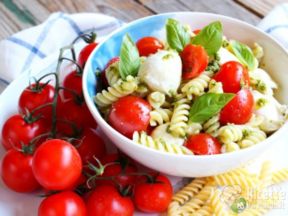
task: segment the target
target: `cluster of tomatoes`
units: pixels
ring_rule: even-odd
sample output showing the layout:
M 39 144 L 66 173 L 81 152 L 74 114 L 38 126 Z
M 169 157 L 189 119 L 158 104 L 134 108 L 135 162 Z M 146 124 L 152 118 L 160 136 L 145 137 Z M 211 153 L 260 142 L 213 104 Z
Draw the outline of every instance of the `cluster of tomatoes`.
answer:
M 38 210 L 38 216 L 65 215 L 69 216 L 98 215 L 133 215 L 135 208 L 145 212 L 160 212 L 165 211 L 172 198 L 172 187 L 168 178 L 163 175 L 155 173 L 139 173 L 137 164 L 122 153 L 107 154 L 105 143 L 95 130 L 97 125 L 90 113 L 83 99 L 82 86 L 82 70 L 88 57 L 97 44 L 90 40 L 88 45 L 83 48 L 75 62 L 77 70 L 70 72 L 60 84 L 58 77 L 59 72 L 45 75 L 24 89 L 20 96 L 18 106 L 19 114 L 14 115 L 7 119 L 3 126 L 2 133 L 2 143 L 6 151 L 1 164 L 2 168 L 1 176 L 4 183 L 13 191 L 24 193 L 29 193 L 41 189 L 46 197 L 41 203 Z M 55 84 L 52 85 L 50 81 L 42 81 L 49 76 L 54 76 Z M 66 58 L 60 56 L 59 63 L 63 62 Z

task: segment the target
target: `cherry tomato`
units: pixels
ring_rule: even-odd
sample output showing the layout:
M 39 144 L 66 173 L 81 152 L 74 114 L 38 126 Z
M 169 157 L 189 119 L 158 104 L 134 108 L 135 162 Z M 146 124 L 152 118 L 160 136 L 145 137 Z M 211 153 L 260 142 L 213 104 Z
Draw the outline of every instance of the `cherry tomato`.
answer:
M 66 192 L 61 192 L 50 196 L 44 199 L 41 203 L 38 210 L 38 216 L 86 216 L 87 214 L 86 207 L 84 202 L 80 196 L 73 192 L 69 191 L 64 191 Z
M 252 115 L 253 110 L 254 102 L 253 96 L 250 90 L 246 89 L 241 89 L 236 95 L 222 110 L 220 113 L 220 120 L 221 124 L 233 123 L 236 124 L 243 124 L 247 123 L 250 119 Z
M 99 44 L 94 42 L 95 43 L 91 43 L 87 45 L 80 51 L 78 59 L 78 63 L 83 69 L 88 58 L 92 52 L 96 47 Z
M 133 203 L 130 197 L 126 197 L 122 196 L 114 186 L 108 185 L 101 185 L 97 187 L 96 188 L 89 197 L 87 203 L 87 208 L 88 216 L 132 216 L 134 212 L 134 208 Z
M 78 71 L 73 71 L 70 73 L 64 78 L 63 83 L 63 87 L 73 90 L 74 92 L 80 96 L 84 95 L 83 94 L 82 87 L 82 75 L 78 73 L 76 72 Z M 65 99 L 75 98 L 74 94 L 67 90 L 64 90 L 63 93 Z
M 222 65 L 219 71 L 213 78 L 217 81 L 222 83 L 224 92 L 229 93 L 236 93 L 240 90 L 242 85 L 249 86 L 250 84 L 250 80 L 247 69 L 240 63 L 235 61 L 229 61 Z
M 201 31 L 201 29 L 197 29 L 192 32 L 196 35 L 200 33 Z
M 4 123 L 2 131 L 2 143 L 6 150 L 11 149 L 13 145 L 17 148 L 21 148 L 22 144 L 27 145 L 28 145 L 30 141 L 38 136 L 47 132 L 47 127 L 45 121 L 41 118 L 32 123 L 29 123 L 28 120 L 26 122 L 25 118 L 18 114 L 12 116 Z M 39 139 L 35 144 L 37 145 L 43 141 L 43 139 Z
M 66 123 L 61 123 L 61 119 L 62 120 L 73 123 L 79 129 L 86 127 L 96 128 L 97 124 L 90 112 L 85 102 L 81 100 L 82 101 L 78 101 L 74 99 L 68 99 L 58 104 L 57 111 L 57 117 L 60 121 L 58 122 L 57 127 L 59 132 L 68 135 L 72 135 L 73 131 L 71 125 L 70 125 Z
M 49 84 L 39 83 L 38 85 L 34 84 L 32 84 L 25 89 L 24 90 L 21 94 L 18 103 L 19 112 L 23 114 L 26 114 L 27 110 L 31 112 L 36 109 L 36 108 L 48 103 L 52 103 L 55 92 L 55 91 L 54 87 Z M 36 116 L 42 114 L 44 118 L 49 118 L 50 120 L 52 113 L 52 105 L 45 107 L 35 111 L 34 116 Z
M 209 58 L 207 53 L 203 46 L 197 45 L 188 44 L 180 54 L 182 61 L 183 66 L 182 71 L 182 75 L 183 79 L 191 79 L 196 77 L 200 75 L 206 68 L 208 64 Z
M 164 46 L 160 40 L 154 37 L 144 37 L 137 41 L 136 45 L 138 49 L 140 57 L 141 56 L 148 56 L 155 53 L 159 50 L 164 49 Z
M 163 212 L 166 210 L 172 199 L 173 191 L 172 186 L 168 178 L 163 175 L 158 175 L 155 180 L 154 182 L 142 182 L 138 184 L 136 184 L 134 192 L 134 202 L 136 207 L 140 210 L 144 212 L 150 213 Z
M 70 188 L 75 185 L 81 174 L 82 166 L 81 158 L 75 147 L 69 143 L 63 140 L 55 139 L 51 139 L 41 144 L 41 146 L 36 150 L 34 154 L 32 166 L 35 177 L 38 181 L 45 189 L 52 190 L 64 190 Z
M 30 192 L 34 191 L 40 187 L 39 183 L 36 180 L 32 171 L 32 155 L 24 154 L 20 152 L 13 149 L 10 149 L 5 155 L 2 162 L 2 169 L 1 173 L 3 181 L 10 189 L 15 191 L 18 192 Z
M 83 133 L 82 138 L 77 149 L 81 157 L 83 164 L 94 161 L 93 157 L 99 158 L 103 157 L 106 153 L 106 150 L 105 143 L 101 137 L 93 130 L 89 128 L 86 128 Z
M 134 131 L 146 131 L 149 124 L 151 107 L 149 103 L 145 100 L 139 97 L 135 96 L 127 96 L 120 98 L 117 102 L 113 103 L 109 114 L 109 122 L 112 127 L 122 134 L 128 137 L 128 138 L 132 138 Z
M 201 133 L 199 134 L 193 135 L 189 137 L 186 141 L 184 145 L 194 153 L 194 154 L 199 155 L 205 155 L 220 154 L 221 152 L 221 145 L 219 141 L 211 135 L 203 133 Z
M 115 162 L 118 162 L 118 164 L 108 165 L 110 166 L 105 167 L 104 173 L 103 173 L 102 177 L 116 176 L 115 180 L 116 180 L 117 183 L 123 187 L 130 185 L 134 185 L 136 183 L 137 177 L 134 175 L 129 175 L 129 174 L 138 172 L 137 171 L 137 167 L 132 164 L 130 159 L 122 155 L 116 154 L 108 154 L 110 155 L 106 155 L 101 159 L 102 165 L 104 165 Z M 97 184 L 105 184 L 116 185 L 114 184 L 116 183 L 111 180 L 97 180 Z

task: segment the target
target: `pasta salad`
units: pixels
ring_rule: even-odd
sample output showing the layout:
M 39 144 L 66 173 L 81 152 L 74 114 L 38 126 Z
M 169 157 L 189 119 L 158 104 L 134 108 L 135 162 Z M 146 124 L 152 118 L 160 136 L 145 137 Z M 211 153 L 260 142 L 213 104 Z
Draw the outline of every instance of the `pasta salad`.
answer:
M 283 125 L 287 118 L 287 106 L 281 104 L 274 98 L 273 93 L 277 86 L 266 71 L 260 67 L 261 58 L 265 55 L 262 47 L 256 43 L 251 47 L 232 39 L 228 39 L 224 36 L 221 21 L 213 22 L 201 29 L 191 30 L 189 26 L 184 25 L 173 19 L 168 19 L 166 23 L 166 41 L 157 38 L 148 36 L 140 39 L 135 43 L 127 33 L 123 38 L 119 56 L 111 59 L 99 77 L 103 89 L 97 93 L 94 99 L 97 106 L 109 124 L 120 133 L 141 145 L 161 151 L 175 154 L 202 155 L 216 154 L 235 151 L 252 146 L 264 140 Z

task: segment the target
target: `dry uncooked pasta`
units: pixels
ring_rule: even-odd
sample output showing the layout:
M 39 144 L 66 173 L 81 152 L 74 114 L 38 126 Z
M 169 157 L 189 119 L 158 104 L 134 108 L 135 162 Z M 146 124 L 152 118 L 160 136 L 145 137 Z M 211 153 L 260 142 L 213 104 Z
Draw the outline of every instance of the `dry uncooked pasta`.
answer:
M 259 195 L 273 184 L 280 183 L 284 181 L 288 181 L 288 169 L 286 168 L 281 169 L 273 173 L 270 160 L 263 163 L 259 174 L 255 173 L 251 173 L 245 168 L 239 168 L 229 172 L 207 178 L 196 178 L 190 183 L 175 193 L 168 208 L 168 216 L 183 216 L 187 215 L 196 216 L 226 216 L 230 215 L 253 216 L 260 216 L 265 214 L 283 199 L 283 195 L 279 192 L 268 193 L 264 192 L 266 195 L 265 199 Z M 253 192 L 255 197 L 249 197 L 249 192 Z

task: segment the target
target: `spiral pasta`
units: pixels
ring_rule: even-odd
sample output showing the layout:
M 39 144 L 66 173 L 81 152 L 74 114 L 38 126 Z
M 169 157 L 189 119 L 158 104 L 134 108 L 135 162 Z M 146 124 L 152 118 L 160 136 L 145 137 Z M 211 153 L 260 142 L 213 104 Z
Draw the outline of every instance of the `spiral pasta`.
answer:
M 257 177 L 253 175 L 250 175 L 246 170 L 242 168 L 238 168 L 238 169 L 225 173 L 214 176 L 213 177 L 213 178 L 217 185 L 223 186 L 228 185 L 238 185 L 246 189 L 253 188 L 257 185 L 258 181 Z
M 211 208 L 212 209 L 215 216 L 227 216 L 229 215 L 227 211 L 226 212 L 225 207 L 223 203 L 222 203 L 220 198 L 221 192 L 219 189 L 213 189 L 209 204 Z
M 180 204 L 178 205 L 182 205 L 192 198 L 194 196 L 200 192 L 207 182 L 207 179 L 205 178 L 197 178 L 192 181 L 192 182 L 185 186 L 175 194 L 174 195 L 172 198 L 172 202 L 176 202 Z
M 227 152 L 231 152 L 240 150 L 240 147 L 237 143 L 233 142 L 227 142 L 229 143 L 224 143 L 222 147 L 222 150 L 220 150 L 224 153 Z
M 187 125 L 189 113 L 190 105 L 189 106 L 190 101 L 182 95 L 180 95 L 178 99 L 177 99 L 175 103 L 173 112 L 168 130 L 172 135 L 180 137 L 184 137 L 186 132 Z
M 200 133 L 202 129 L 202 125 L 199 123 L 191 122 L 193 123 L 189 123 L 187 124 L 186 133 L 187 136 L 198 134 Z
M 150 113 L 150 125 L 153 126 L 159 125 L 169 122 L 172 115 L 172 111 L 168 109 L 157 108 L 159 109 L 152 110 Z
M 242 125 L 238 125 L 230 124 L 225 126 L 224 126 L 219 129 L 218 136 L 219 140 L 224 143 L 228 143 L 240 141 L 243 137 L 243 131 L 242 133 L 243 127 Z
M 120 98 L 130 94 L 134 92 L 137 88 L 138 83 L 137 79 L 131 76 L 127 76 L 126 81 L 121 80 L 121 79 L 116 82 L 112 87 L 108 87 L 108 92 L 107 90 L 103 90 L 101 93 L 97 93 L 95 97 L 94 98 L 95 103 L 100 107 L 105 107 L 110 105 L 114 102 L 118 100 Z
M 216 80 L 212 79 L 211 79 L 208 85 L 208 92 L 211 93 L 221 93 L 225 92 L 223 90 L 223 86 L 221 82 L 217 82 Z
M 120 79 L 121 79 L 119 73 L 119 61 L 117 61 L 113 63 L 105 70 L 105 75 L 108 83 L 111 87 L 112 86 Z
M 220 127 L 220 123 L 219 121 L 220 117 L 219 114 L 214 116 L 208 120 L 203 124 L 203 128 L 205 132 L 210 134 L 215 137 L 218 135 L 218 131 Z
M 202 207 L 196 211 L 191 214 L 188 215 L 195 216 L 209 216 L 213 215 L 213 211 L 211 207 L 207 205 L 206 205 Z
M 141 145 L 161 151 L 161 152 L 165 152 L 173 154 L 185 154 L 190 155 L 194 153 L 190 151 L 190 150 L 183 146 L 174 144 L 168 144 L 165 142 L 161 140 L 155 140 L 150 136 L 145 133 L 147 132 L 137 132 L 136 130 L 133 134 L 133 141 Z
M 211 79 L 212 74 L 213 76 L 213 72 L 209 71 L 206 71 L 202 73 L 202 74 L 195 78 L 185 83 L 183 83 L 181 90 L 182 93 L 186 94 L 187 98 L 191 100 L 193 97 L 193 95 L 198 96 L 202 95 L 207 87 L 208 87 L 209 82 Z
M 288 179 L 288 168 L 284 168 L 282 169 L 277 171 L 272 174 L 272 183 L 275 184 L 280 183 L 284 181 L 287 181 Z
M 137 86 L 137 90 L 136 88 L 135 92 L 133 92 L 133 95 L 137 96 L 142 97 L 142 98 L 147 96 L 148 95 L 150 91 L 146 85 L 142 83 L 141 83 Z
M 245 129 L 241 132 L 245 135 L 243 139 L 238 142 L 239 146 L 242 148 L 246 148 L 256 144 L 266 139 L 266 133 L 259 129 L 255 128 L 251 130 L 247 129 L 246 131 Z
M 147 98 L 147 99 L 149 103 L 154 109 L 158 109 L 159 108 L 164 104 L 165 100 L 165 94 L 164 94 L 160 92 L 156 91 L 151 93 L 150 93 Z
M 206 185 L 205 185 L 201 191 L 196 195 L 193 197 L 188 201 L 186 203 L 182 208 L 181 206 L 180 212 L 186 214 L 190 214 L 195 212 L 199 209 L 205 204 L 212 194 L 214 188 L 215 187 L 210 184 Z

